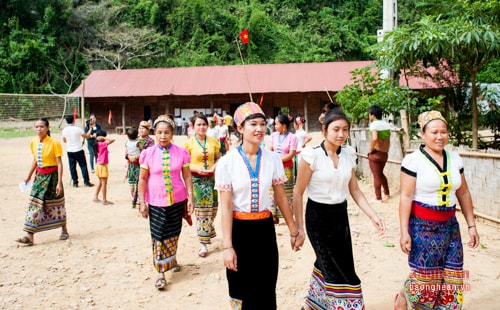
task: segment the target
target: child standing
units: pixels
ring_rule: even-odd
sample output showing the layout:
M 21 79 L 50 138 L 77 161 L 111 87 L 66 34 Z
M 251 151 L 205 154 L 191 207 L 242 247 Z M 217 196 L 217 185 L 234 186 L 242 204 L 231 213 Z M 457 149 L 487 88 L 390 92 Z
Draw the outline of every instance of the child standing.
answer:
M 97 156 L 96 175 L 99 179 L 99 183 L 96 189 L 95 195 L 93 201 L 97 203 L 101 202 L 105 205 L 109 205 L 114 203 L 107 200 L 107 182 L 109 174 L 108 170 L 109 156 L 108 149 L 108 145 L 114 142 L 116 140 L 106 137 L 107 133 L 103 130 L 99 130 L 96 134 L 97 146 Z M 102 193 L 102 201 L 98 198 L 101 191 Z
M 141 149 L 139 148 L 138 131 L 136 128 L 129 128 L 127 131 L 127 135 L 128 139 L 125 146 L 125 157 L 127 160 L 127 178 L 129 186 L 132 199 L 132 209 L 138 207 L 138 189 L 139 165 L 138 161 L 140 156 Z

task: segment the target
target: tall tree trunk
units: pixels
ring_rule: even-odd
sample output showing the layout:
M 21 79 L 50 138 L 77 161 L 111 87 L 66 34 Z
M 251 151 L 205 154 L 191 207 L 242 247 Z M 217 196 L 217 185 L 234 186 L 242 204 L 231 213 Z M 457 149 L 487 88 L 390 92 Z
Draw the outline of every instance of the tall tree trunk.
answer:
M 478 94 L 476 80 L 476 72 L 471 72 L 471 78 L 472 96 L 471 100 L 472 118 L 472 128 L 473 140 L 473 144 L 472 146 L 474 150 L 477 150 L 478 146 L 478 117 L 477 96 Z

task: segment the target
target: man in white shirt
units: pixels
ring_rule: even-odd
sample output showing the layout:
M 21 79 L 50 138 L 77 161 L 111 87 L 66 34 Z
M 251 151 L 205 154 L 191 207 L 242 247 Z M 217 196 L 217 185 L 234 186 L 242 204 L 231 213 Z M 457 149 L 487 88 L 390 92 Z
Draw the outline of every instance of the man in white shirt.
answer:
M 181 135 L 182 133 L 183 120 L 182 119 L 180 116 L 176 116 L 174 119 L 174 122 L 176 126 L 176 135 Z
M 63 141 L 67 144 L 66 149 L 69 163 L 69 167 L 72 180 L 72 187 L 78 187 L 78 176 L 76 168 L 76 162 L 79 165 L 82 173 L 82 177 L 84 181 L 84 185 L 87 187 L 91 187 L 94 185 L 90 183 L 88 170 L 85 156 L 82 145 L 83 144 L 81 139 L 82 137 L 86 139 L 91 137 L 92 126 L 90 127 L 89 132 L 85 133 L 82 128 L 75 126 L 74 123 L 75 121 L 73 115 L 68 115 L 70 116 L 66 116 L 66 121 L 69 125 L 62 130 Z

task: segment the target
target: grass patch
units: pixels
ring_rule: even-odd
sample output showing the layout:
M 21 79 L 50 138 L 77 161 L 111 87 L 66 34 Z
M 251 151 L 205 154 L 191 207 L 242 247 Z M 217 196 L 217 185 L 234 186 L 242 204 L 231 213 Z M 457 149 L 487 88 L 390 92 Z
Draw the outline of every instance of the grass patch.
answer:
M 7 127 L 3 127 L 5 128 L 0 128 L 0 138 L 14 138 L 23 137 L 34 136 L 34 130 L 31 128 L 21 128 Z
M 14 138 L 27 137 L 31 136 L 35 137 L 36 135 L 33 128 L 15 127 L 0 127 L 0 138 Z M 53 130 L 55 129 L 51 129 L 51 134 L 57 133 L 62 131 L 59 129 Z

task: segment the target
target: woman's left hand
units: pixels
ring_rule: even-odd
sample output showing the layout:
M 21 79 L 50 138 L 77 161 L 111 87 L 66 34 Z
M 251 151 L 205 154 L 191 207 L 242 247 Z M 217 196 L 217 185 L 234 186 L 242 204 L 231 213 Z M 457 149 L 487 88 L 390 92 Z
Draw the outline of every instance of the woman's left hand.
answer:
M 193 213 L 194 209 L 194 205 L 193 202 L 192 197 L 188 197 L 188 200 L 186 206 L 186 211 L 188 216 L 189 216 Z
M 62 184 L 58 183 L 56 186 L 56 195 L 58 196 L 62 194 L 63 192 L 63 188 Z
M 305 240 L 305 233 L 299 230 L 298 232 L 298 236 L 295 237 L 291 236 L 291 245 L 293 250 L 295 251 L 299 251 L 303 245 Z
M 471 248 L 477 248 L 480 243 L 480 239 L 479 235 L 475 226 L 469 228 L 468 231 L 470 239 L 468 243 L 466 244 Z
M 375 215 L 371 219 L 374 225 L 377 229 L 379 231 L 379 235 L 381 236 L 385 233 L 386 229 L 386 227 L 383 221 L 379 217 Z
M 141 201 L 140 203 L 140 207 L 139 211 L 143 217 L 147 219 L 148 217 L 148 207 L 145 202 Z

